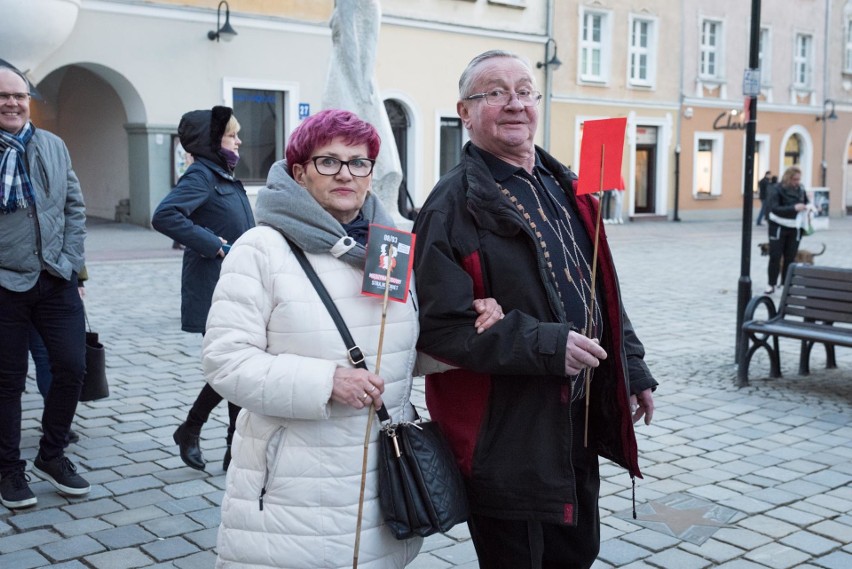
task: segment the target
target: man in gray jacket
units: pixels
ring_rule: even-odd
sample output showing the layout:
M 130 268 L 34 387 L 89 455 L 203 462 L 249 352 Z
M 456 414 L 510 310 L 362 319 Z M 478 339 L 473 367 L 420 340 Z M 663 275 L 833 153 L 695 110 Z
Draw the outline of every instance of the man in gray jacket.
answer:
M 25 463 L 20 457 L 21 425 L 21 399 L 26 380 L 29 328 L 34 326 L 44 341 L 50 358 L 53 381 L 45 402 L 42 420 L 43 433 L 32 471 L 51 483 L 62 493 L 77 496 L 89 493 L 90 484 L 78 474 L 74 465 L 64 454 L 64 448 L 81 390 L 85 368 L 85 335 L 83 306 L 77 291 L 77 274 L 84 262 L 85 215 L 82 193 L 65 144 L 53 134 L 35 128 L 30 120 L 30 86 L 25 77 L 13 68 L 0 65 L 0 339 L 0 503 L 9 508 L 24 508 L 36 504 L 37 500 L 28 485 Z

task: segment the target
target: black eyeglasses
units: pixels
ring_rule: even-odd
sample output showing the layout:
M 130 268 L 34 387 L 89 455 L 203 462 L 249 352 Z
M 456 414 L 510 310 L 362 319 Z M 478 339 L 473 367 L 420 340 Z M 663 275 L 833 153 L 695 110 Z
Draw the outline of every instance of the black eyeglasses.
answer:
M 491 91 L 475 94 L 465 97 L 464 100 L 485 99 L 486 104 L 490 106 L 504 106 L 510 103 L 513 97 L 517 97 L 518 101 L 525 107 L 536 106 L 542 98 L 541 92 L 522 89 L 514 93 L 500 89 L 495 89 Z
M 348 161 L 344 161 L 330 156 L 313 156 L 311 160 L 319 174 L 329 176 L 337 175 L 341 170 L 345 164 L 353 177 L 368 177 L 372 172 L 375 164 L 375 160 L 364 158 L 356 158 Z

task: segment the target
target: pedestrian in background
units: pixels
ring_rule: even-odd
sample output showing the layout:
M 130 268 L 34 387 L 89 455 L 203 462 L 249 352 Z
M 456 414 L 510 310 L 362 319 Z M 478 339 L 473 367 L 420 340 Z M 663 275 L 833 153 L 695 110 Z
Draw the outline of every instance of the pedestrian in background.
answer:
M 648 424 L 654 411 L 652 391 L 657 385 L 643 360 L 644 350 L 624 310 L 607 241 L 601 232 L 595 310 L 591 310 L 591 268 L 598 201 L 591 195 L 574 195 L 575 174 L 534 144 L 540 97 L 530 65 L 513 53 L 492 50 L 475 57 L 460 76 L 457 111 L 470 135 L 459 164 L 441 179 L 421 209 L 414 226 L 417 239 L 415 258 L 421 324 L 420 351 L 460 368 L 426 376 L 426 401 L 432 419 L 437 421 L 448 438 L 466 481 L 471 511 L 469 526 L 481 569 L 587 568 L 595 561 L 600 543 L 598 500 L 600 481 L 597 455 L 604 456 L 639 476 L 634 422 L 643 417 Z M 476 334 L 469 325 L 476 316 L 469 306 L 476 297 L 493 297 L 505 311 L 505 317 L 484 333 Z M 585 380 L 592 369 L 588 447 L 584 446 Z
M 756 225 L 758 226 L 762 225 L 762 221 L 766 213 L 766 203 L 769 185 L 773 183 L 772 178 L 771 171 L 766 171 L 765 175 L 758 183 L 758 194 L 761 205 L 758 216 L 757 215 Z
M 30 120 L 30 84 L 17 69 L 0 65 L 0 240 L 0 401 L 0 502 L 10 509 L 34 506 L 38 500 L 29 487 L 25 461 L 20 458 L 22 399 L 27 375 L 29 331 L 34 326 L 43 340 L 52 366 L 52 384 L 45 400 L 41 423 L 43 432 L 31 471 L 52 484 L 62 493 L 74 496 L 86 495 L 91 485 L 76 472 L 76 465 L 63 453 L 82 387 L 85 368 L 85 328 L 82 301 L 77 291 L 78 275 L 84 264 L 85 210 L 82 192 L 66 146 L 60 138 L 49 132 L 36 128 Z
M 802 174 L 799 166 L 790 166 L 785 170 L 780 183 L 770 186 L 767 193 L 768 231 L 769 240 L 768 285 L 763 293 L 772 295 L 778 282 L 782 258 L 787 269 L 794 261 L 802 235 L 802 228 L 797 225 L 796 220 L 798 213 L 805 210 L 809 201 L 805 190 L 801 183 Z M 785 276 L 780 274 L 782 284 Z
M 230 245 L 254 224 L 254 217 L 243 184 L 233 176 L 239 158 L 239 124 L 230 107 L 216 106 L 209 110 L 196 110 L 184 114 L 177 129 L 181 145 L 194 159 L 175 187 L 157 207 L 152 218 L 154 228 L 184 246 L 181 294 L 181 326 L 184 331 L 203 335 L 214 289 L 218 280 L 222 262 Z M 203 470 L 207 467 L 200 448 L 200 433 L 211 412 L 223 399 L 209 384 L 205 383 L 183 423 L 176 430 L 173 437 L 184 463 L 194 469 Z M 233 433 L 239 406 L 228 403 L 229 421 L 222 469 L 227 470 L 230 462 Z

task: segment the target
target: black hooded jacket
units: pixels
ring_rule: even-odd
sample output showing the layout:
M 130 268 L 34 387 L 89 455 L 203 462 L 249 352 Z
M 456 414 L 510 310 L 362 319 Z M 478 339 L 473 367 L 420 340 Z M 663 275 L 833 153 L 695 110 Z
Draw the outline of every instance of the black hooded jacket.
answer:
M 242 183 L 235 179 L 224 158 L 219 153 L 221 141 L 232 113 L 229 107 L 216 106 L 211 110 L 195 110 L 183 115 L 178 129 L 181 145 L 196 158 L 175 187 L 158 206 L 152 218 L 152 224 L 155 229 L 185 246 L 182 274 L 182 289 L 181 322 L 183 331 L 203 333 L 215 286 L 218 281 L 222 258 L 216 255 L 222 246 L 221 238 L 232 244 L 246 231 L 255 225 L 251 206 Z

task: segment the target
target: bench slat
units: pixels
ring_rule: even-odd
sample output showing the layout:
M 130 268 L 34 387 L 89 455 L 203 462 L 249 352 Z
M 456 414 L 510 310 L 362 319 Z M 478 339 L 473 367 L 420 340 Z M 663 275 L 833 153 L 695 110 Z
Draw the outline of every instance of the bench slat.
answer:
M 852 304 L 845 304 L 837 302 L 814 299 L 800 299 L 798 303 L 785 305 L 783 312 L 783 316 L 797 316 L 805 319 L 824 320 L 834 322 L 852 323 Z
M 818 324 L 781 321 L 750 321 L 743 325 L 744 330 L 755 333 L 775 335 L 818 342 L 852 347 L 852 329 L 840 328 Z
M 848 291 L 835 288 L 807 286 L 798 281 L 794 281 L 788 290 L 788 297 L 809 297 L 822 298 L 847 302 L 852 302 L 852 288 Z M 850 288 L 852 285 L 850 282 Z

